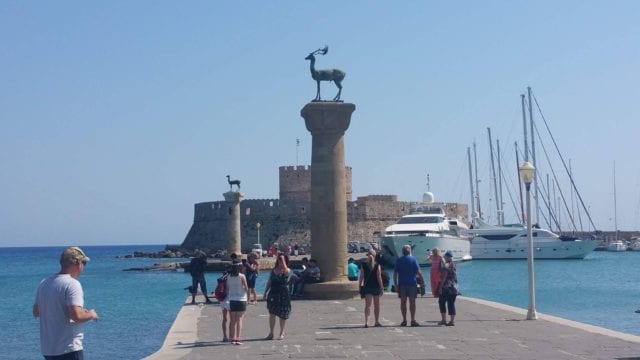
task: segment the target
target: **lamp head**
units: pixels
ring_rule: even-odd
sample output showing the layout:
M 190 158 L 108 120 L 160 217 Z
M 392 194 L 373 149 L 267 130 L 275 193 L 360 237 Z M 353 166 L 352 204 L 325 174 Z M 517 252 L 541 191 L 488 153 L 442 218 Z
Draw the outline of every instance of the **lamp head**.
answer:
M 525 161 L 519 168 L 519 173 L 522 180 L 525 184 L 531 184 L 535 176 L 535 168 L 531 162 L 527 161 Z

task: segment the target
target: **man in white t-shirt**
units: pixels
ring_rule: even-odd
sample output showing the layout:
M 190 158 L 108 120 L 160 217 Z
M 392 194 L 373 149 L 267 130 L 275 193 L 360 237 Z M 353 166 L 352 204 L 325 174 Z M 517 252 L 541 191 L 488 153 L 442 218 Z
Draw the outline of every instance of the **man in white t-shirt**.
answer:
M 43 280 L 38 287 L 35 302 L 33 306 L 33 315 L 40 318 L 40 334 L 41 352 L 46 360 L 83 360 L 83 350 L 82 341 L 84 336 L 82 324 L 90 320 L 98 320 L 99 316 L 94 309 L 84 309 L 83 289 L 78 279 L 89 259 L 79 247 L 69 247 L 62 252 L 60 259 L 61 271 Z

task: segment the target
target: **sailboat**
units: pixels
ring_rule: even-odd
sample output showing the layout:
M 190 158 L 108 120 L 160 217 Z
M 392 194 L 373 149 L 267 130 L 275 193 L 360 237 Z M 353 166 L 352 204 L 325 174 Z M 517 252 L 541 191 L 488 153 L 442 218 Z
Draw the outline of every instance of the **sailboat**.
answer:
M 613 172 L 614 198 L 614 218 L 615 236 L 615 240 L 610 242 L 607 246 L 607 251 L 622 252 L 627 250 L 627 246 L 622 241 L 618 239 L 617 215 L 617 201 L 616 190 L 615 163 L 614 161 Z
M 471 255 L 473 259 L 526 259 L 528 252 L 527 229 L 523 224 L 513 224 L 505 225 L 500 213 L 503 209 L 498 206 L 499 225 L 491 225 L 482 220 L 479 216 L 473 218 L 473 227 L 467 232 L 473 236 L 471 243 Z M 594 250 L 599 244 L 600 240 L 583 240 L 567 236 L 560 236 L 547 229 L 535 226 L 532 233 L 534 255 L 535 259 L 582 259 Z M 525 149 L 525 161 L 528 161 L 527 127 L 524 96 L 521 94 L 524 129 Z M 531 141 L 533 161 L 535 162 L 535 150 L 533 136 L 534 127 L 532 119 L 531 98 L 531 93 L 529 88 L 529 116 L 531 120 L 531 129 L 532 137 Z M 502 198 L 498 193 L 494 174 L 494 184 L 496 199 Z M 539 195 L 536 190 L 535 197 L 537 201 Z M 472 185 L 472 205 L 474 198 Z M 491 136 L 489 131 L 489 141 L 491 141 Z M 492 156 L 493 154 L 492 146 L 490 146 Z M 469 184 L 473 184 L 472 178 Z

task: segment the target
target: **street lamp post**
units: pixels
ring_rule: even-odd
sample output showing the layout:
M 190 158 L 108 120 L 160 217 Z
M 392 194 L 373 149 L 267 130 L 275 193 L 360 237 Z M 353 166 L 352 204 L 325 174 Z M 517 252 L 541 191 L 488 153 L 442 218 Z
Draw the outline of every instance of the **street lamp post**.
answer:
M 526 206 L 527 228 L 528 253 L 527 257 L 528 267 L 528 280 L 529 302 L 529 306 L 527 314 L 527 320 L 536 320 L 537 316 L 535 306 L 535 286 L 534 275 L 533 252 L 532 226 L 531 213 L 531 200 L 530 187 L 535 175 L 535 167 L 529 161 L 525 161 L 522 166 L 520 166 L 519 171 L 520 177 L 525 185 L 526 189 Z
M 261 242 L 260 238 L 260 234 L 261 222 L 257 222 L 256 224 L 257 232 L 258 244 L 262 245 Z M 262 255 L 261 253 L 260 255 Z

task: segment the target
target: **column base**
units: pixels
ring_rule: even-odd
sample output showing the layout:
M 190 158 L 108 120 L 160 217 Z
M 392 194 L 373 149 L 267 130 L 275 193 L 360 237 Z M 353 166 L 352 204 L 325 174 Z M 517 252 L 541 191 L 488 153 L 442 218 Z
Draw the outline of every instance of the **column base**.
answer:
M 359 297 L 359 291 L 358 282 L 346 281 L 332 281 L 305 285 L 304 290 L 303 299 L 324 300 L 344 300 Z

